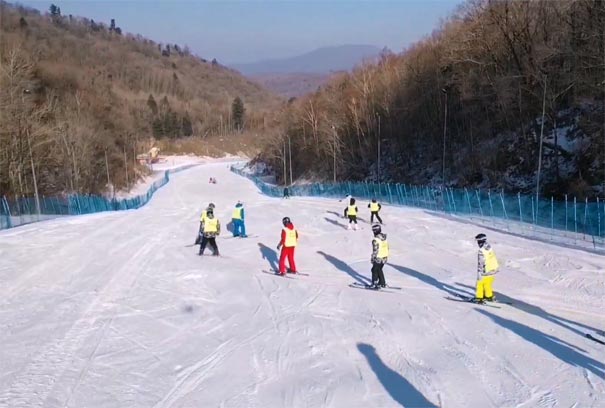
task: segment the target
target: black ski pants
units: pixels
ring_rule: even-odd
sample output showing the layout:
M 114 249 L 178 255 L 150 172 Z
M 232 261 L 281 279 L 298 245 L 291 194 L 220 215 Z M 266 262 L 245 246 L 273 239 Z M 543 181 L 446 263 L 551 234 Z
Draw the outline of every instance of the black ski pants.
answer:
M 355 215 L 348 215 L 349 223 L 350 224 L 352 223 L 357 224 L 357 216 Z
M 200 246 L 199 255 L 203 255 L 205 249 L 208 244 L 209 244 L 212 251 L 213 251 L 213 255 L 218 255 L 219 253 L 218 248 L 215 237 L 209 237 L 203 236 L 201 242 Z
M 376 217 L 379 223 L 382 224 L 383 221 L 382 221 L 381 217 L 380 217 L 378 212 L 371 211 L 371 218 L 370 222 L 373 223 L 374 221 L 374 217 Z
M 386 286 L 386 284 L 383 271 L 384 264 L 375 262 L 372 265 L 372 282 L 373 284 L 377 284 L 381 286 Z

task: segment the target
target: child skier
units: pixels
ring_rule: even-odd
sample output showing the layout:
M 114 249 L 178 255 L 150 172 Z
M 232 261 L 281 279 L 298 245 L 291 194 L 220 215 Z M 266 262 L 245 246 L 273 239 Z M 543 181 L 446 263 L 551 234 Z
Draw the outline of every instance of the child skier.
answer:
M 282 222 L 283 226 L 281 234 L 281 239 L 276 249 L 281 250 L 279 262 L 279 274 L 283 276 L 286 272 L 285 260 L 287 256 L 289 265 L 289 271 L 292 273 L 297 273 L 294 257 L 295 247 L 297 246 L 298 234 L 297 230 L 294 227 L 289 217 L 283 217 Z
M 351 229 L 351 224 L 353 224 L 353 229 L 357 231 L 357 218 L 358 208 L 355 203 L 355 199 L 354 198 L 350 198 L 349 205 L 344 211 L 344 217 L 349 219 L 349 223 L 347 229 Z
M 214 217 L 213 209 L 209 207 L 206 211 L 206 216 L 202 224 L 202 237 L 200 246 L 199 255 L 203 255 L 205 248 L 209 243 L 214 256 L 219 256 L 219 252 L 218 247 L 216 241 L 216 237 L 220 235 L 220 224 L 219 220 Z
M 245 223 L 245 215 L 243 205 L 239 200 L 232 213 L 233 233 L 233 237 L 240 237 L 244 238 L 248 236 L 246 234 Z
M 486 234 L 480 233 L 475 238 L 479 247 L 478 256 L 477 275 L 476 294 L 472 302 L 479 303 L 484 303 L 484 301 L 495 301 L 495 297 L 493 294 L 492 285 L 495 278 L 495 274 L 499 272 L 499 264 L 493 249 L 487 241 Z
M 198 234 L 194 245 L 199 245 L 201 240 L 201 238 L 203 231 L 203 223 L 204 221 L 207 217 L 207 211 L 210 210 L 214 210 L 215 206 L 213 203 L 209 203 L 208 207 L 204 210 L 202 212 L 200 218 L 200 222 Z
M 387 262 L 389 251 L 389 247 L 386 235 L 382 233 L 380 225 L 374 224 L 372 227 L 374 237 L 372 241 L 372 253 L 371 257 L 372 269 L 372 284 L 368 286 L 368 288 L 378 290 L 386 287 L 386 284 L 383 271 L 384 266 Z
M 376 198 L 373 198 L 371 202 L 367 205 L 370 210 L 371 214 L 370 220 L 370 224 L 374 222 L 374 218 L 375 216 L 380 224 L 382 224 L 383 223 L 381 218 L 379 215 L 379 213 L 382 207 L 380 203 L 377 202 Z

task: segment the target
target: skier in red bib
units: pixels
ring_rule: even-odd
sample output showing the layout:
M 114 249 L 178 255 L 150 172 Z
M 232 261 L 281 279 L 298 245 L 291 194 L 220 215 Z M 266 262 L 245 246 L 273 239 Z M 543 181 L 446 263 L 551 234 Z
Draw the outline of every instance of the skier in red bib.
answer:
M 297 271 L 294 259 L 294 254 L 298 239 L 298 233 L 291 221 L 289 217 L 284 217 L 282 221 L 284 227 L 282 229 L 280 242 L 277 246 L 277 250 L 281 250 L 279 262 L 279 274 L 285 275 L 286 271 L 285 261 L 287 256 L 289 265 L 289 272 L 296 273 Z

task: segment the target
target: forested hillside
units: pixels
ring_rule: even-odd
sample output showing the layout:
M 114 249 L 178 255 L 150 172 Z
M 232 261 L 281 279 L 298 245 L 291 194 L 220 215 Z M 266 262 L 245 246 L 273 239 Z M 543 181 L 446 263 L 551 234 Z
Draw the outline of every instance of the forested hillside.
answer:
M 333 179 L 335 157 L 336 178 L 340 180 L 376 179 L 415 183 L 428 183 L 528 191 L 535 190 L 542 139 L 541 191 L 552 194 L 573 193 L 581 197 L 602 194 L 605 181 L 605 114 L 603 105 L 605 85 L 605 2 L 594 0 L 569 0 L 501 1 L 473 0 L 466 3 L 430 36 L 408 48 L 401 55 L 383 54 L 378 64 L 360 66 L 351 74 L 342 75 L 315 93 L 293 102 L 283 114 L 285 136 L 273 140 L 259 158 L 279 169 L 283 165 L 284 145 L 290 138 L 294 178 Z M 379 150 L 381 167 L 377 168 Z
M 239 141 L 242 132 L 263 133 L 271 113 L 279 100 L 261 87 L 215 61 L 207 61 L 190 53 L 187 47 L 173 44 L 159 44 L 142 37 L 124 34 L 116 21 L 101 23 L 89 19 L 62 15 L 60 9 L 54 6 L 44 15 L 36 11 L 0 2 L 0 195 L 32 195 L 36 184 L 41 195 L 62 192 L 103 192 L 109 183 L 119 188 L 134 181 L 139 170 L 134 164 L 136 153 L 146 152 L 155 139 L 172 139 L 189 137 L 189 145 L 212 144 L 215 138 L 223 140 L 236 133 Z M 234 104 L 238 97 L 243 102 Z

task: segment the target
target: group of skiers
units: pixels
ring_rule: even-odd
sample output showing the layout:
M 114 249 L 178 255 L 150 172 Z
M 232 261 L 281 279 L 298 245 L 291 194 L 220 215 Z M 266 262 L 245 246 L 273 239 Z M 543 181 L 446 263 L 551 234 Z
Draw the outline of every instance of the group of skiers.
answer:
M 201 212 L 199 230 L 194 245 L 200 245 L 199 255 L 203 255 L 207 246 L 210 245 L 213 256 L 219 256 L 220 255 L 217 243 L 216 242 L 216 237 L 220 235 L 221 230 L 220 221 L 214 216 L 215 203 L 209 203 L 208 207 Z M 238 201 L 232 213 L 233 237 L 237 237 L 246 238 L 245 217 L 243 203 Z
M 476 303 L 483 303 L 486 301 L 495 301 L 492 287 L 495 277 L 499 270 L 499 265 L 494 251 L 488 242 L 485 234 L 481 233 L 474 237 L 479 247 L 477 267 L 477 276 L 475 296 L 469 300 Z M 374 237 L 372 241 L 372 253 L 371 257 L 372 269 L 372 284 L 367 286 L 370 289 L 376 289 L 385 288 L 386 284 L 383 271 L 384 266 L 387 262 L 389 253 L 389 247 L 386 234 L 382 233 L 382 226 L 383 222 L 379 214 L 382 208 L 382 206 L 374 197 L 368 205 L 370 212 L 370 220 Z M 344 210 L 344 217 L 349 219 L 348 230 L 353 224 L 353 229 L 357 231 L 357 219 L 358 209 L 355 199 L 348 194 L 349 204 Z M 378 224 L 374 224 L 374 218 L 378 220 Z
M 387 287 L 383 269 L 388 260 L 389 252 L 389 246 L 386 234 L 382 232 L 382 220 L 379 213 L 383 207 L 374 197 L 368 205 L 370 211 L 373 237 L 372 242 L 371 267 L 372 283 L 366 288 L 377 290 Z M 499 269 L 499 265 L 494 251 L 488 242 L 485 234 L 481 233 L 474 236 L 479 248 L 477 266 L 477 279 L 475 297 L 469 300 L 476 303 L 483 303 L 487 301 L 495 301 L 492 285 Z M 298 233 L 289 217 L 283 217 L 282 222 L 281 238 L 276 248 L 280 251 L 278 275 L 284 275 L 288 272 L 295 274 L 297 270 L 294 256 L 299 237 Z M 220 222 L 214 216 L 215 205 L 211 202 L 201 215 L 199 233 L 195 243 L 200 245 L 199 255 L 203 255 L 206 246 L 210 245 L 214 256 L 219 256 L 219 251 L 216 242 L 216 238 L 220 233 Z M 233 237 L 246 237 L 245 218 L 243 203 L 238 201 L 232 213 Z M 349 204 L 344 210 L 344 218 L 349 218 L 348 229 L 357 229 L 357 219 L 358 209 L 355 198 L 348 196 Z M 374 223 L 375 217 L 379 223 Z M 286 269 L 286 259 L 289 263 Z

